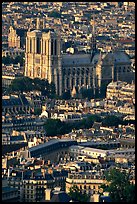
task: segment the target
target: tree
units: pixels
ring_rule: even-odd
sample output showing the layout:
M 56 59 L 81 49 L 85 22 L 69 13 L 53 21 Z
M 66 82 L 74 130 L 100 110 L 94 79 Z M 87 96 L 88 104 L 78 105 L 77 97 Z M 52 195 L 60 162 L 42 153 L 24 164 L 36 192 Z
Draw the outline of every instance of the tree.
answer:
M 56 11 L 51 11 L 53 12 L 49 13 L 49 17 L 60 18 L 61 18 L 61 14 Z
M 34 108 L 34 114 L 36 115 L 40 115 L 42 111 L 41 108 Z
M 77 185 L 73 185 L 70 189 L 69 194 L 68 192 L 69 196 L 73 199 L 72 200 L 80 202 L 88 202 L 89 201 L 89 197 L 86 193 L 82 193 L 78 187 Z
M 82 95 L 82 98 L 88 98 L 89 101 L 94 95 L 93 94 L 93 89 L 88 89 L 84 87 L 83 86 L 80 90 L 80 94 Z
M 10 92 L 22 92 L 23 93 L 25 91 L 31 91 L 33 88 L 32 83 L 32 79 L 31 79 L 28 77 L 23 77 L 15 79 L 11 82 L 11 83 L 8 90 Z
M 12 82 L 7 91 L 11 93 L 12 92 L 24 92 L 33 91 L 35 90 L 40 91 L 43 96 L 47 96 L 49 98 L 54 98 L 55 96 L 55 86 L 53 82 L 49 83 L 48 80 L 44 79 L 42 79 L 36 78 L 32 79 L 28 77 L 23 77 L 19 78 L 15 78 Z
M 62 99 L 67 100 L 68 100 L 72 97 L 71 96 L 70 90 L 67 91 L 62 94 Z
M 20 63 L 21 67 L 22 65 L 23 67 L 25 54 L 23 53 L 20 54 L 22 55 L 18 55 L 14 57 L 14 58 L 9 56 L 9 55 L 5 57 L 2 58 L 2 63 L 6 64 L 7 65 L 12 63 L 15 64 Z
M 114 168 L 112 169 L 106 173 L 106 179 L 108 183 L 107 185 L 102 185 L 101 188 L 103 188 L 104 191 L 108 191 L 110 193 L 110 197 L 113 203 L 114 202 L 135 202 L 135 185 L 131 184 L 129 180 L 129 174 L 125 173 L 127 172 L 122 172 L 119 170 Z
M 66 132 L 65 123 L 60 121 L 59 119 L 48 119 L 46 122 L 44 127 L 45 127 L 46 132 L 47 136 L 53 136 L 63 134 L 67 133 Z
M 116 126 L 116 128 L 119 124 L 123 124 L 123 120 L 116 116 L 112 115 L 107 115 L 109 116 L 106 116 L 102 123 L 104 126 Z
M 12 58 L 9 56 L 4 57 L 2 59 L 2 63 L 6 65 L 13 63 L 12 62 Z

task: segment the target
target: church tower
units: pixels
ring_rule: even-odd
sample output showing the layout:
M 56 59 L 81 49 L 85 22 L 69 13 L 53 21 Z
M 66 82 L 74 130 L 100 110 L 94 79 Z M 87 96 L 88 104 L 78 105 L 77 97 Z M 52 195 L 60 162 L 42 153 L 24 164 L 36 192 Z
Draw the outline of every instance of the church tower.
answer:
M 39 30 L 35 30 L 27 32 L 26 42 L 25 63 L 25 76 L 27 76 L 31 78 L 34 78 L 47 79 L 50 84 L 51 82 L 55 83 L 56 90 L 56 94 L 61 95 L 62 93 L 62 84 L 61 63 L 61 49 L 60 36 L 56 34 L 57 33 L 51 31 L 43 32 Z
M 92 35 L 90 43 L 91 55 L 91 60 L 95 54 L 97 48 L 96 47 L 96 39 L 95 26 L 95 18 L 93 14 L 93 19 L 91 23 L 92 23 Z

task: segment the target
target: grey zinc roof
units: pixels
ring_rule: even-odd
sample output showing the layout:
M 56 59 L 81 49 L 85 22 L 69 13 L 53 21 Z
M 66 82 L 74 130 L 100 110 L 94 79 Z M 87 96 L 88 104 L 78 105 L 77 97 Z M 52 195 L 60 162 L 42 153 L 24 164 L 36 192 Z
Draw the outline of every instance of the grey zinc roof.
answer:
M 66 142 L 75 141 L 71 139 L 59 139 L 61 140 L 55 139 L 53 139 L 49 141 L 43 144 L 42 144 L 35 146 L 34 146 L 30 148 L 29 149 L 30 152 L 33 151 L 37 150 L 41 148 L 47 147 L 51 145 L 56 144 L 60 142 Z
M 50 145 L 55 144 L 59 142 L 60 141 L 56 139 L 52 139 L 54 140 L 51 140 L 43 144 L 42 144 L 35 146 L 34 146 L 30 148 L 29 149 L 30 152 L 33 151 L 37 150 L 41 148 L 46 147 Z
M 16 188 L 6 187 L 2 187 L 2 193 L 11 192 L 18 191 L 18 189 Z
M 72 55 L 70 54 L 66 54 L 68 55 L 63 55 L 62 58 L 62 65 L 64 66 L 68 65 L 68 66 L 72 65 L 74 66 L 76 65 L 89 64 L 91 63 L 91 55 L 89 54 L 76 54 Z
M 114 51 L 116 52 L 111 53 L 113 52 L 109 52 L 106 56 L 109 58 L 112 58 L 113 55 L 114 58 L 115 63 L 130 63 L 130 59 L 128 55 L 129 54 L 124 53 L 126 52 L 120 51 Z
M 64 192 L 60 192 L 58 193 L 56 195 L 56 193 L 53 195 L 50 201 L 51 202 L 69 202 L 71 199 L 68 194 L 67 194 Z

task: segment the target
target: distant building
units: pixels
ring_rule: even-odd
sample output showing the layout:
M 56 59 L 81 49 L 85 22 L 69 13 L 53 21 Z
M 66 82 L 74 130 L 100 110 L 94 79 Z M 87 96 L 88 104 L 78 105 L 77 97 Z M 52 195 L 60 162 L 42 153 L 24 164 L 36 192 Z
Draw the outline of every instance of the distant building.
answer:
M 8 39 L 8 44 L 9 48 L 24 48 L 25 44 L 25 40 L 27 31 L 27 29 L 23 29 L 15 28 L 14 26 L 10 26 L 9 30 Z
M 48 189 L 53 190 L 55 187 L 60 186 L 60 189 L 64 191 L 65 189 L 65 182 L 66 178 L 68 175 L 67 171 L 63 170 L 59 171 L 53 170 L 53 172 L 49 173 L 48 174 L 48 170 L 43 168 L 44 163 L 41 163 L 41 161 L 38 161 L 34 162 L 34 169 L 30 170 L 31 166 L 31 164 L 29 165 L 28 166 L 29 169 L 24 170 L 18 169 L 12 169 L 8 176 L 8 185 L 11 187 L 15 186 L 18 193 L 20 202 L 38 202 L 45 199 L 45 190 Z M 36 162 L 37 164 L 37 165 L 35 164 Z
M 90 172 L 82 172 L 78 173 L 77 172 L 73 173 L 69 173 L 67 178 L 66 179 L 66 192 L 68 193 L 70 188 L 74 185 L 77 185 L 79 188 L 83 193 L 85 192 L 90 195 L 93 195 L 93 193 L 98 192 L 99 188 L 99 186 L 105 183 L 106 181 L 103 177 L 95 175 L 94 175 Z
M 17 188 L 13 188 L 6 186 L 7 187 L 2 187 L 2 201 L 5 202 L 19 202 L 18 188 L 17 190 Z
M 3 96 L 2 101 L 2 111 L 3 115 L 9 114 L 13 114 L 13 115 L 21 113 L 30 113 L 30 105 L 28 101 L 24 95 L 22 93 L 21 95 L 17 96 L 19 95 L 5 96 Z

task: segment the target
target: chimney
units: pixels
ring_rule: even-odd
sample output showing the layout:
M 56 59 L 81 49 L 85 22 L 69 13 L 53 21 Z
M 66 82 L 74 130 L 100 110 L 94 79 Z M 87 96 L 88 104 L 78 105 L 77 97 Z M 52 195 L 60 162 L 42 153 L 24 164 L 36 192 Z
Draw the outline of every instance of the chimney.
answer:
M 56 191 L 60 192 L 61 191 L 61 187 L 57 186 L 53 189 Z
M 44 178 L 45 178 L 46 169 L 45 168 L 41 168 L 41 172 Z
M 33 180 L 34 176 L 34 171 L 32 171 L 31 173 L 31 177 Z
M 105 196 L 109 196 L 109 192 L 103 192 L 104 197 Z
M 8 179 L 10 175 L 10 169 L 8 169 Z
M 51 189 L 46 189 L 45 192 L 45 200 L 50 201 L 51 199 Z
M 99 194 L 94 194 L 93 197 L 93 202 L 99 202 Z

